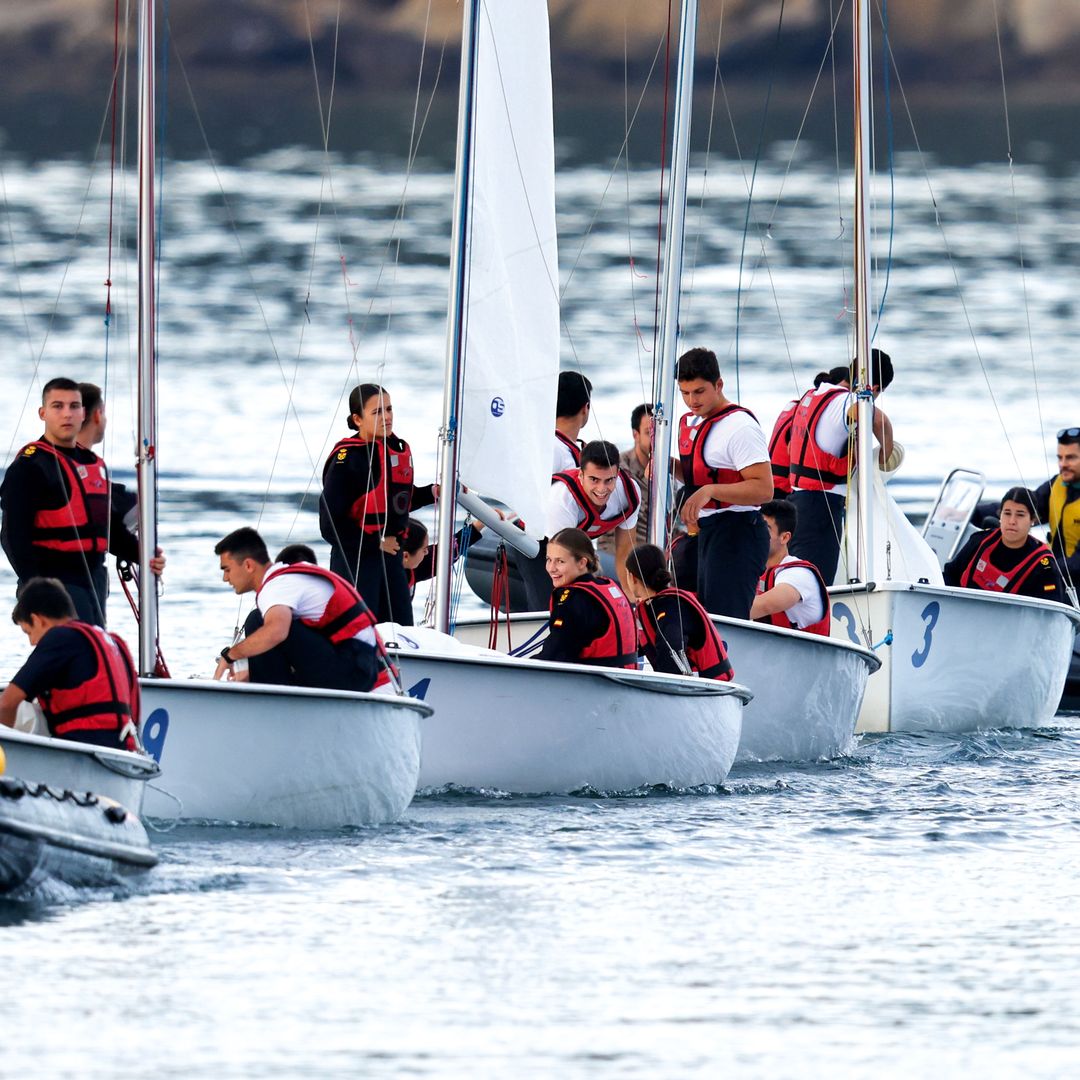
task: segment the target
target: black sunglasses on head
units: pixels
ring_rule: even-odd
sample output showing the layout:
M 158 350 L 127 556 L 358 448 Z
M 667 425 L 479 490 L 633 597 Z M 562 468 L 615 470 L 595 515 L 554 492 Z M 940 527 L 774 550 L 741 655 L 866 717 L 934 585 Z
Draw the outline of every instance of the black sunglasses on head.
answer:
M 1075 438 L 1080 437 L 1080 427 L 1071 427 L 1069 428 L 1064 428 L 1058 431 L 1057 438 L 1059 441 L 1064 437 Z

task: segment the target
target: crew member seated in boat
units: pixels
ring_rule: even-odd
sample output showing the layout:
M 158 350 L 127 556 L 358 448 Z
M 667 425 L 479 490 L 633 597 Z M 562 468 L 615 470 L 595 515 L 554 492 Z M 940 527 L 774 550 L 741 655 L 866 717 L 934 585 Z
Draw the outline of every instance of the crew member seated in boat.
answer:
M 355 584 L 380 621 L 391 621 L 412 626 L 411 596 L 400 543 L 411 511 L 434 503 L 436 490 L 432 485 L 414 489 L 412 455 L 408 444 L 393 433 L 393 409 L 389 393 L 377 384 L 362 384 L 351 390 L 347 423 L 356 434 L 340 440 L 331 451 L 323 470 L 323 489 L 320 504 L 320 534 L 331 546 L 331 570 Z
M 641 498 L 634 538 L 635 543 L 646 543 L 648 534 L 649 482 L 646 472 L 651 460 L 653 423 L 653 407 L 651 403 L 643 403 L 634 408 L 631 415 L 632 446 L 620 453 L 619 466 L 637 482 L 641 494 Z M 615 552 L 615 534 L 610 532 L 600 537 L 597 544 L 598 550 Z
M 581 429 L 587 425 L 590 416 L 592 387 L 591 381 L 581 373 L 574 371 L 564 371 L 559 374 L 558 380 L 553 467 L 553 474 L 580 466 L 583 443 L 579 438 Z
M 11 620 L 26 634 L 34 651 L 0 696 L 0 723 L 14 728 L 19 704 L 36 698 L 45 716 L 51 736 L 111 748 L 138 749 L 139 691 L 136 668 L 122 638 L 77 618 L 76 609 L 64 585 L 54 578 L 32 578 L 21 586 Z
M 637 665 L 637 635 L 633 610 L 623 591 L 614 580 L 599 576 L 599 563 L 591 540 L 581 529 L 567 528 L 560 531 L 547 541 L 546 564 L 552 586 L 548 634 L 536 659 L 634 669 Z
M 375 625 L 375 619 L 356 588 L 339 575 L 316 565 L 303 556 L 314 554 L 309 549 L 286 548 L 272 565 L 262 538 L 254 529 L 243 527 L 227 535 L 215 547 L 224 579 L 238 595 L 255 592 L 256 606 L 245 621 L 243 639 L 221 650 L 213 678 L 219 679 L 226 675 L 238 681 L 360 691 L 367 691 L 389 679 Z M 234 668 L 239 659 L 248 661 L 247 672 Z
M 431 544 L 427 527 L 417 519 L 410 517 L 402 541 L 403 560 L 408 576 L 411 596 L 415 596 L 415 588 L 418 583 L 429 580 L 434 576 L 437 551 L 437 544 Z M 482 536 L 483 522 L 474 519 L 459 530 L 454 539 L 454 561 Z M 503 516 L 496 508 L 495 512 Z
M 92 450 L 78 442 L 85 415 L 79 384 L 67 378 L 54 378 L 45 384 L 38 416 L 46 424 L 42 437 L 22 448 L 7 469 L 0 491 L 3 516 L 0 541 L 21 585 L 36 576 L 60 579 L 69 593 L 80 621 L 104 626 L 108 581 L 105 559 L 106 550 L 125 561 L 138 560 L 138 540 L 124 522 L 123 506 L 112 504 L 107 466 Z M 166 563 L 160 552 L 150 561 L 153 572 L 160 576 Z
M 683 401 L 690 411 L 680 419 L 678 438 L 679 459 L 674 463 L 675 474 L 687 487 L 680 515 L 691 534 L 697 534 L 697 595 L 708 612 L 747 619 L 758 579 L 765 566 L 768 552 L 768 533 L 759 511 L 760 504 L 771 497 L 773 487 L 766 435 L 751 412 L 726 398 L 717 358 L 711 350 L 695 347 L 679 358 L 676 375 Z
M 849 369 L 842 367 L 820 374 L 814 379 L 815 386 L 800 398 L 792 420 L 789 444 L 791 490 L 790 499 L 799 514 L 799 532 L 792 542 L 791 553 L 816 565 L 827 585 L 835 580 L 843 529 L 857 407 Z M 871 390 L 875 399 L 893 380 L 893 366 L 889 355 L 874 348 L 871 355 Z M 880 461 L 884 465 L 893 453 L 892 425 L 887 416 L 875 406 L 872 430 L 880 446 Z
M 642 544 L 635 547 L 628 558 L 627 569 L 630 598 L 637 601 L 636 613 L 641 632 L 639 639 L 643 653 L 655 671 L 676 674 L 696 674 L 702 677 L 728 681 L 735 676 L 722 637 L 693 593 L 675 587 L 662 550 L 655 545 Z
M 1056 558 L 1048 546 L 1029 535 L 1035 521 L 1035 503 L 1030 489 L 1015 486 L 1004 495 L 999 512 L 1000 527 L 975 533 L 942 571 L 947 585 L 1069 602 Z
M 795 506 L 789 500 L 773 500 L 763 505 L 761 511 L 769 531 L 770 545 L 766 569 L 759 582 L 758 591 L 751 609 L 751 618 L 774 625 L 829 636 L 831 619 L 830 603 L 824 580 L 815 564 L 789 554 L 789 544 L 797 531 L 798 515 Z
M 618 464 L 619 452 L 612 443 L 598 440 L 588 443 L 582 453 L 580 468 L 568 470 L 554 475 L 548 501 L 547 536 L 551 537 L 564 528 L 580 528 L 592 541 L 612 531 L 615 536 L 615 563 L 619 581 L 625 584 L 625 561 L 632 547 L 641 503 L 641 490 L 636 480 Z

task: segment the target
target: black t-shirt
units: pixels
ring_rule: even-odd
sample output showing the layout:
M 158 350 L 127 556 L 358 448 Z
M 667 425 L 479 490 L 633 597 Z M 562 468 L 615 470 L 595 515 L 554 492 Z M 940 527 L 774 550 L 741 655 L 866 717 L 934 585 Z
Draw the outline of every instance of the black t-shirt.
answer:
M 1047 599 L 1065 603 L 1069 603 L 1057 562 L 1053 555 L 1047 555 L 1032 570 L 1016 595 Z M 979 547 L 990 535 L 993 530 L 986 530 L 974 534 L 952 560 L 947 563 L 943 571 L 945 585 L 959 586 L 964 572 L 973 560 Z M 1009 573 L 1033 552 L 1040 542 L 1029 536 L 1024 546 L 1018 549 L 1010 549 L 1000 542 L 994 549 L 989 562 L 1004 573 Z
M 609 618 L 597 600 L 584 590 L 572 588 L 557 588 L 552 592 L 552 607 L 548 627 L 548 636 L 536 658 L 549 661 L 578 662 L 584 649 L 603 634 L 608 626 Z M 576 580 L 583 582 L 597 581 L 597 577 L 587 573 Z
M 22 690 L 28 699 L 33 699 L 52 689 L 69 689 L 79 686 L 94 676 L 97 670 L 97 659 L 90 644 L 79 630 L 63 626 L 54 626 L 45 633 L 26 662 L 12 678 L 11 682 Z
M 694 606 L 677 595 L 655 596 L 646 602 L 657 629 L 657 642 L 655 646 L 645 644 L 643 651 L 655 671 L 673 674 L 686 674 L 677 663 L 675 657 L 689 649 L 701 648 L 705 642 L 705 629 L 700 614 Z

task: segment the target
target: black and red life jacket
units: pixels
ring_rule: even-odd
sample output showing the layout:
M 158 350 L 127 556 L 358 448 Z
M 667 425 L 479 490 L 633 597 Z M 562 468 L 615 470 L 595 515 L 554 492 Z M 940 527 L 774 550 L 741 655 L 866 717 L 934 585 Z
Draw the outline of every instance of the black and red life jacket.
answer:
M 581 460 L 583 448 L 580 443 L 572 439 L 557 429 L 556 428 L 555 433 L 556 440 L 562 444 L 572 456 L 574 463 L 574 467 L 579 468 L 581 464 Z
M 256 598 L 269 581 L 286 574 L 303 574 L 324 580 L 334 588 L 321 616 L 317 619 L 299 618 L 303 624 L 317 631 L 335 645 L 349 640 L 365 630 L 371 629 L 380 663 L 375 688 L 386 686 L 397 673 L 376 627 L 376 619 L 357 589 L 340 575 L 311 563 L 297 563 L 282 567 L 265 576 L 256 594 Z
M 107 470 L 102 459 L 94 455 L 90 463 L 77 462 L 42 438 L 24 447 L 19 456 L 30 457 L 38 453 L 49 454 L 54 461 L 67 495 L 67 502 L 58 508 L 37 510 L 34 517 L 31 543 L 35 546 L 64 553 L 105 553 L 108 544 L 109 510 L 109 484 Z M 48 468 L 43 461 L 40 467 Z
M 783 610 L 754 620 L 780 627 L 800 630 L 809 633 L 830 636 L 831 628 L 831 612 L 830 601 L 825 583 L 818 569 L 812 562 L 797 559 L 782 562 L 771 568 L 767 568 L 759 580 L 757 590 L 759 594 L 767 592 L 775 586 L 778 573 L 787 569 L 806 568 L 812 572 L 819 589 L 823 604 L 824 613 L 821 619 L 809 625 L 800 627 L 791 622 Z
M 61 625 L 80 632 L 92 651 L 97 668 L 90 678 L 74 688 L 55 688 L 38 695 L 51 734 L 60 738 L 78 740 L 84 732 L 115 732 L 118 747 L 130 750 L 137 749 L 137 731 L 139 719 L 139 690 L 136 670 L 127 646 L 119 636 L 83 622 L 73 621 Z
M 686 646 L 685 653 L 692 669 L 702 677 L 729 682 L 734 676 L 734 670 L 730 662 L 721 636 L 702 605 L 692 593 L 674 587 L 670 587 L 656 593 L 655 597 L 640 602 L 637 609 L 638 617 L 646 644 L 655 650 L 660 636 L 660 629 L 656 614 L 652 609 L 652 601 L 662 597 L 677 597 L 679 601 L 691 607 L 698 615 L 704 627 L 704 642 L 698 647 Z
M 790 466 L 790 441 L 792 424 L 798 403 L 798 398 L 788 403 L 780 413 L 775 423 L 769 443 L 769 451 L 775 499 L 784 497 L 792 491 L 792 482 L 789 474 Z
M 960 575 L 960 586 L 1010 594 L 1018 594 L 1026 581 L 1043 559 L 1053 558 L 1051 550 L 1046 544 L 1039 542 L 1011 571 L 1002 570 L 992 563 L 992 555 L 1003 543 L 1001 529 L 995 529 L 984 538 L 977 548 L 971 561 Z
M 624 492 L 627 506 L 621 513 L 609 519 L 601 518 L 604 508 L 598 507 L 591 501 L 582 483 L 580 469 L 569 470 L 554 474 L 551 483 L 561 482 L 566 486 L 573 496 L 582 515 L 582 519 L 577 526 L 593 540 L 614 530 L 637 512 L 641 501 L 638 487 L 632 476 L 625 469 L 618 467 L 618 478 Z
M 596 601 L 606 616 L 606 625 L 604 631 L 583 649 L 579 661 L 586 664 L 637 669 L 637 637 L 635 616 L 629 602 L 619 585 L 609 578 L 596 577 L 589 580 L 580 579 L 565 587 L 585 592 Z M 550 607 L 554 608 L 554 593 Z
M 847 395 L 851 392 L 843 387 L 833 386 L 823 390 L 816 388 L 807 392 L 797 403 L 791 425 L 789 443 L 789 472 L 794 490 L 828 491 L 837 485 L 848 483 L 848 454 L 836 455 L 823 451 L 817 441 L 817 430 L 824 411 L 838 395 Z
M 371 473 L 373 486 L 354 501 L 350 509 L 350 515 L 366 534 L 397 535 L 406 527 L 412 500 L 414 475 L 411 449 L 405 441 L 392 434 L 386 438 L 368 441 L 355 436 L 347 437 L 339 441 L 332 450 L 324 466 L 323 479 L 335 458 L 341 460 L 351 447 L 371 447 L 373 459 Z
M 739 412 L 745 413 L 756 421 L 754 414 L 744 407 L 730 403 L 717 412 L 707 417 L 699 424 L 691 425 L 689 421 L 695 417 L 689 412 L 680 418 L 678 445 L 687 495 L 708 484 L 732 484 L 740 482 L 743 478 L 737 469 L 712 468 L 704 461 L 704 449 L 708 434 L 714 426 L 733 414 Z M 722 509 L 736 504 L 709 499 L 700 509 Z

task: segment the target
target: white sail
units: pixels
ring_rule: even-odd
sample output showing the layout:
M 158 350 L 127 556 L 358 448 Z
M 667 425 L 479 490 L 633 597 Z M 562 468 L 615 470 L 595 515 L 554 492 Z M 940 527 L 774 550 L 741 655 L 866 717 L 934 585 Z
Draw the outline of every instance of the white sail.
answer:
M 554 146 L 548 20 L 545 0 L 524 0 L 513 4 L 482 4 L 479 22 L 471 181 L 471 228 L 466 240 L 465 363 L 459 423 L 459 474 L 463 484 L 517 509 L 531 536 L 543 537 L 546 495 L 550 482 L 559 346 L 558 275 L 554 191 Z

